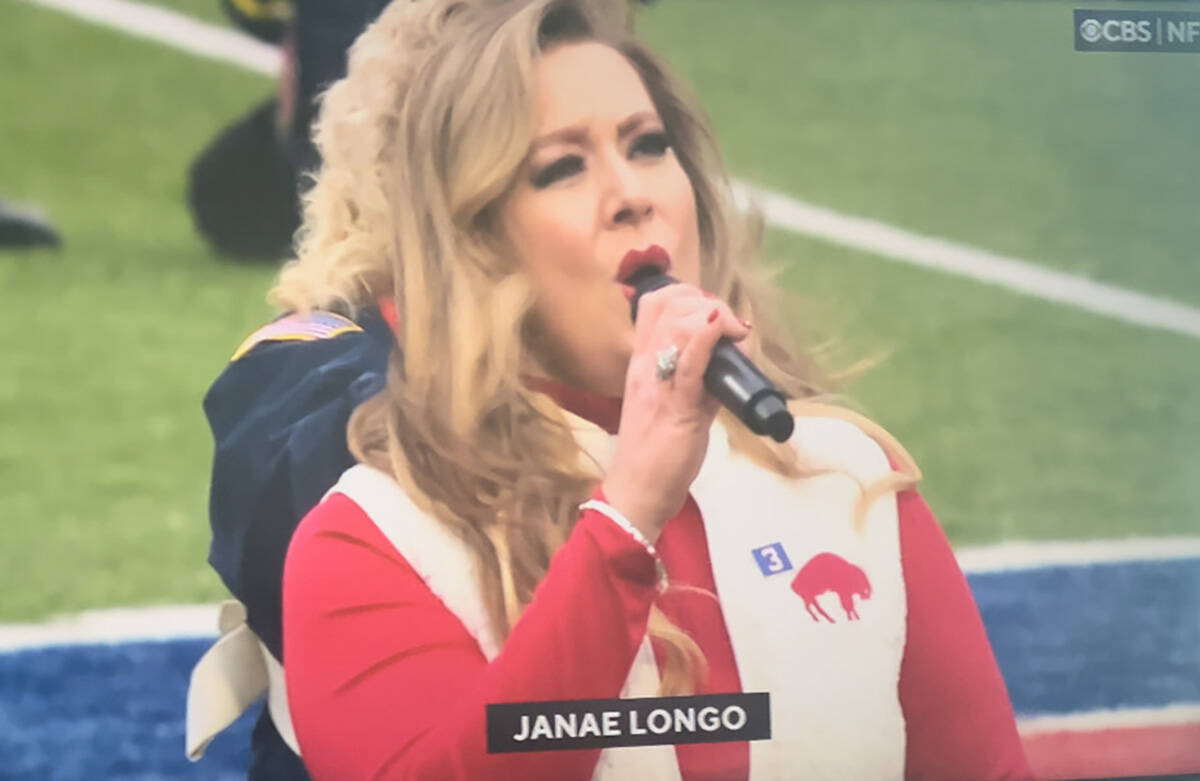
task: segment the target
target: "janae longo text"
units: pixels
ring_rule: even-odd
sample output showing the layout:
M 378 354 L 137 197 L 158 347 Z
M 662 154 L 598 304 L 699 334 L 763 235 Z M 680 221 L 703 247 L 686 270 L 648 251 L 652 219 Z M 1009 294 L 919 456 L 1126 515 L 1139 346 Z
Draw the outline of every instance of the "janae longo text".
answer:
M 607 747 L 765 739 L 770 737 L 769 695 L 765 692 L 684 697 L 584 700 L 495 704 L 487 706 L 488 748 L 493 753 Z

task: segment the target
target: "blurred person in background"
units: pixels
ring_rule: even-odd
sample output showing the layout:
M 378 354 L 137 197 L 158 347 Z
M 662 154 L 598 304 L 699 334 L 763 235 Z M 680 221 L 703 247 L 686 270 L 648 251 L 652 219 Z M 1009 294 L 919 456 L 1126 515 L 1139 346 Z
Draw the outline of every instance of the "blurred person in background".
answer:
M 776 323 L 779 307 L 757 262 L 754 234 L 732 205 L 722 164 L 701 110 L 650 52 L 622 32 L 619 11 L 556 0 L 431 1 L 390 7 L 354 48 L 348 77 L 329 90 L 316 132 L 323 165 L 307 200 L 299 260 L 284 270 L 273 296 L 286 314 L 248 339 L 205 399 L 217 446 L 212 485 L 213 564 L 248 613 L 225 630 L 262 638 L 270 702 L 255 732 L 255 767 L 308 771 L 316 778 L 649 778 L 649 760 L 674 778 L 1028 778 L 1012 710 L 970 592 L 942 531 L 915 488 L 921 474 L 901 445 L 878 425 L 839 404 L 808 352 Z M 646 748 L 487 754 L 483 717 L 487 702 L 770 691 L 773 739 Z M 792 400 L 798 430 L 785 446 L 755 436 L 705 392 L 700 379 L 716 340 L 733 339 Z M 635 326 L 619 273 L 632 262 L 667 264 L 682 282 L 645 295 Z M 839 569 L 844 587 L 835 602 L 804 579 L 823 567 Z M 308 512 L 288 551 L 285 573 L 281 554 L 298 516 Z
M 307 187 L 306 175 L 315 172 L 319 162 L 310 134 L 317 107 L 317 97 L 330 84 L 345 74 L 346 53 L 351 43 L 390 0 L 220 0 L 224 11 L 239 28 L 261 41 L 281 46 L 284 61 L 276 95 L 260 104 L 222 130 L 198 156 L 190 168 L 188 201 L 198 231 L 223 255 L 237 259 L 275 261 L 291 255 L 293 238 L 300 221 L 299 193 Z
M 320 91 L 345 74 L 345 57 L 350 45 L 386 4 L 388 0 L 222 0 L 223 9 L 240 28 L 263 42 L 281 45 L 284 62 L 276 94 L 230 124 L 198 155 L 189 172 L 189 204 L 198 229 L 219 253 L 234 258 L 275 261 L 290 255 L 294 233 L 299 226 L 299 193 L 305 186 L 305 175 L 314 171 L 318 161 L 309 133 Z
M 61 245 L 61 238 L 54 227 L 40 210 L 19 206 L 0 198 L 0 248 L 12 248 L 57 247 Z

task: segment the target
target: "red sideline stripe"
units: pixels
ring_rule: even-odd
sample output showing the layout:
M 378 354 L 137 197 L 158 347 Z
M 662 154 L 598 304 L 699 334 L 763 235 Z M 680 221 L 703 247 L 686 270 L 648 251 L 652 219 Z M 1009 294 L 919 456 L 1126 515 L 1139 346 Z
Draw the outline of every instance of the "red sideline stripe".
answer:
M 1038 779 L 1068 779 L 1200 772 L 1200 724 L 1183 724 L 1081 731 L 1068 730 L 1021 736 L 1023 745 L 1032 769 Z

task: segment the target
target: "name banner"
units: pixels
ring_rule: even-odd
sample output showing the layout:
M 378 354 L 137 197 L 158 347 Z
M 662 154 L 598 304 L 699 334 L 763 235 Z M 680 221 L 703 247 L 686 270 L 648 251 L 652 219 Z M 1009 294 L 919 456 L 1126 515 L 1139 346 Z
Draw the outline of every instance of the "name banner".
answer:
M 751 740 L 771 738 L 769 694 L 763 692 L 675 697 L 549 701 L 494 704 L 486 706 L 488 752 L 496 753 Z

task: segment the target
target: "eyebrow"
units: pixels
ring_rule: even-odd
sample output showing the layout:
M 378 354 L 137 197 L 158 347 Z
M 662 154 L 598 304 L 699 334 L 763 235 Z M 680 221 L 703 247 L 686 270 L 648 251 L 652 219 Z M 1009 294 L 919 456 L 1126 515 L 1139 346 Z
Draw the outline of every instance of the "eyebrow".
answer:
M 587 140 L 587 132 L 585 127 L 581 125 L 574 125 L 551 132 L 536 139 L 531 143 L 530 152 L 535 151 L 544 146 L 556 142 L 565 142 L 585 144 Z M 631 115 L 619 125 L 617 131 L 618 139 L 623 139 L 644 122 L 659 120 L 654 112 L 644 111 Z

